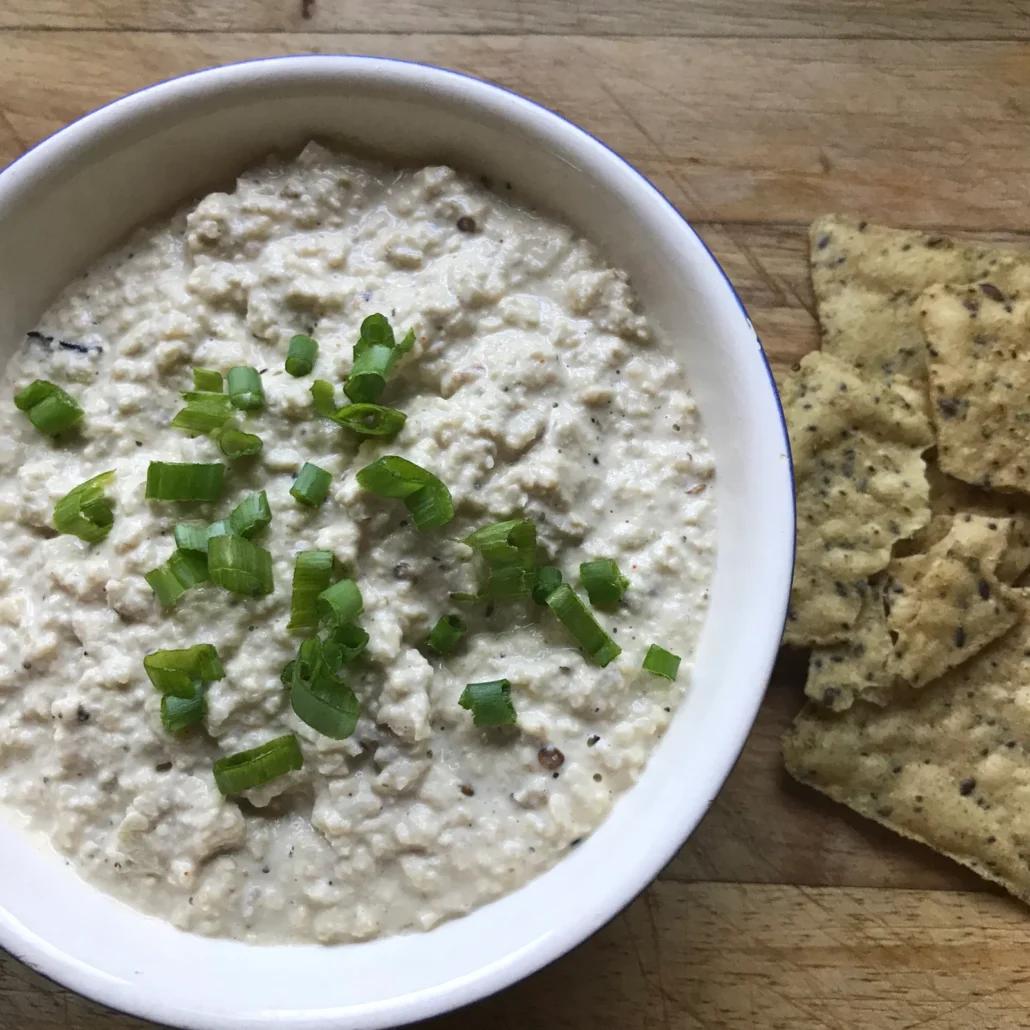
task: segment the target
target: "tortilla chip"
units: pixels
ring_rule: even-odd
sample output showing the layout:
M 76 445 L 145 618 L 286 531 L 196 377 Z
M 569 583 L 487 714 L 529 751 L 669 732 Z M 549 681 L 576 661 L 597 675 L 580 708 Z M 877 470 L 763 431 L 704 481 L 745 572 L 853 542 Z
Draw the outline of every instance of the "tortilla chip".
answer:
M 782 396 L 792 448 L 797 499 L 798 533 L 794 580 L 784 641 L 795 644 L 823 644 L 844 641 L 859 615 L 866 579 L 887 567 L 894 542 L 911 536 L 929 522 L 928 487 L 922 454 L 933 442 L 928 420 L 887 385 L 863 381 L 852 367 L 830 356 L 817 352 L 807 355 L 784 384 Z
M 929 350 L 930 392 L 938 439 L 938 462 L 943 472 L 983 488 L 1030 492 L 1030 337 L 1030 299 L 1014 300 L 994 286 L 986 293 L 984 284 L 978 287 L 933 286 L 921 296 L 920 315 Z
M 970 661 L 922 691 L 912 691 L 886 709 L 859 702 L 843 714 L 830 713 L 813 704 L 807 705 L 784 738 L 784 757 L 790 775 L 902 835 L 929 845 L 1030 902 L 1030 620 L 1025 620 Z
M 834 711 L 845 711 L 858 697 L 879 705 L 888 704 L 897 688 L 922 687 L 968 659 L 1007 631 L 1016 622 L 1018 593 L 1000 583 L 993 572 L 1006 553 L 1013 528 L 1012 521 L 965 514 L 947 517 L 949 526 L 929 552 L 892 560 L 885 575 L 872 582 L 848 642 L 828 648 L 815 648 L 810 658 L 805 694 Z
M 968 283 L 991 278 L 1006 290 L 1030 288 L 1030 258 L 1005 248 L 963 241 L 941 234 L 894 229 L 827 215 L 815 221 L 810 228 L 810 255 L 813 284 L 823 336 L 823 350 L 855 365 L 866 375 L 889 379 L 898 373 L 921 383 L 927 379 L 925 346 L 918 322 L 918 298 L 925 289 L 937 283 Z

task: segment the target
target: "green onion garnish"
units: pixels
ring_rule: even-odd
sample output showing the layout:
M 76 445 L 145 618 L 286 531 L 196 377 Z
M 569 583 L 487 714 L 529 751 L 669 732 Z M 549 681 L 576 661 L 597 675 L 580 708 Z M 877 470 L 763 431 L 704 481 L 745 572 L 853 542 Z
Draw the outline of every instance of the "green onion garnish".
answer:
M 175 734 L 181 733 L 192 726 L 201 723 L 206 713 L 205 691 L 201 683 L 193 683 L 191 697 L 168 695 L 162 697 L 160 707 L 162 725 L 166 731 Z
M 400 343 L 396 342 L 393 330 L 385 316 L 377 313 L 366 317 L 360 328 L 360 338 L 354 347 L 352 369 L 344 384 L 344 392 L 354 403 L 371 403 L 377 400 L 385 388 L 386 380 L 398 358 L 414 346 L 415 340 L 413 331 L 409 331 Z
M 28 418 L 39 431 L 53 437 L 78 422 L 84 414 L 83 410 L 75 400 L 57 385 L 45 380 L 36 380 L 15 395 L 14 399 L 16 407 L 27 414 Z
M 219 536 L 209 540 L 208 551 L 208 569 L 211 580 L 216 584 L 234 593 L 254 597 L 270 594 L 274 588 L 271 554 L 266 549 L 256 546 L 244 538 L 235 536 Z
M 353 691 L 331 668 L 323 651 L 322 641 L 317 636 L 303 642 L 293 667 L 290 689 L 291 706 L 300 719 L 319 732 L 333 739 L 343 739 L 353 734 L 360 712 L 360 705 Z
M 318 550 L 299 551 L 296 556 L 293 575 L 290 618 L 287 628 L 290 632 L 313 632 L 318 628 L 317 596 L 329 587 L 333 571 L 334 557 L 332 551 Z
M 219 463 L 206 464 L 200 463 L 172 463 L 151 461 L 148 467 L 145 497 L 152 500 L 181 501 L 215 501 L 221 496 L 224 478 L 225 466 Z
M 467 625 L 459 616 L 451 614 L 441 617 L 428 635 L 425 645 L 438 654 L 449 654 L 454 652 L 457 648 L 461 638 L 467 630 Z
M 223 378 L 220 372 L 201 368 L 193 368 L 193 377 L 194 389 L 198 391 L 220 393 L 224 391 Z
M 587 594 L 591 604 L 595 607 L 611 607 L 618 604 L 629 585 L 629 581 L 620 571 L 615 561 L 610 559 L 600 559 L 586 562 L 580 564 L 580 581 Z
M 312 370 L 318 354 L 318 344 L 312 337 L 302 334 L 296 334 L 290 340 L 285 366 L 287 373 L 295 377 L 307 376 Z
M 164 564 L 148 572 L 144 578 L 156 595 L 163 607 L 167 609 L 173 607 L 184 593 L 191 588 L 209 579 L 208 564 L 205 555 L 191 550 L 176 550 Z
M 653 644 L 649 647 L 642 664 L 643 669 L 655 675 L 674 681 L 676 680 L 681 658 L 664 649 L 658 645 Z
M 239 794 L 249 789 L 260 786 L 283 774 L 303 768 L 303 757 L 297 738 L 291 733 L 269 741 L 255 748 L 227 756 L 216 761 L 213 766 L 214 779 L 219 790 L 223 795 Z
M 209 532 L 209 526 L 183 523 L 175 525 L 173 533 L 176 546 L 179 550 L 203 553 L 205 556 L 208 548 Z
M 105 487 L 114 479 L 115 471 L 107 471 L 78 485 L 56 503 L 53 516 L 54 527 L 61 533 L 68 533 L 90 543 L 101 541 L 108 535 L 113 525 L 114 517 L 110 504 L 105 495 Z
M 359 616 L 363 609 L 363 598 L 357 585 L 352 580 L 343 579 L 323 590 L 317 597 L 317 611 L 320 620 L 334 626 L 341 626 Z
M 546 599 L 547 604 L 576 639 L 581 647 L 599 667 L 604 667 L 621 653 L 621 649 L 599 624 L 581 599 L 568 584 L 563 584 L 555 589 Z
M 354 661 L 365 649 L 369 641 L 369 635 L 365 630 L 353 623 L 347 623 L 343 625 L 331 628 L 324 643 L 324 652 L 331 667 L 336 668 L 343 664 Z
M 261 377 L 257 370 L 249 366 L 235 366 L 229 370 L 227 377 L 228 391 L 231 402 L 236 408 L 243 410 L 258 410 L 264 407 L 265 401 Z
M 402 429 L 406 421 L 406 415 L 399 410 L 371 403 L 356 403 L 336 408 L 333 386 L 324 380 L 316 380 L 311 387 L 315 408 L 319 415 L 343 427 L 365 436 L 393 436 Z
M 309 462 L 305 462 L 290 490 L 291 495 L 299 502 L 310 507 L 319 507 L 326 498 L 332 478 L 330 473 L 316 465 Z
M 451 520 L 454 514 L 452 498 L 446 486 L 433 474 L 404 458 L 390 455 L 382 457 L 357 472 L 356 478 L 361 487 L 378 496 L 403 499 L 417 528 L 423 532 L 442 526 Z
M 484 526 L 467 537 L 464 542 L 482 557 L 489 577 L 478 598 L 486 600 L 520 597 L 530 594 L 536 581 L 536 527 L 531 519 L 516 519 Z
M 243 431 L 235 423 L 229 423 L 212 432 L 212 437 L 222 453 L 231 459 L 257 454 L 263 447 L 263 440 L 256 435 Z
M 272 517 L 265 491 L 249 495 L 233 510 L 228 519 L 229 526 L 234 534 L 248 539 L 269 525 Z
M 169 649 L 156 651 L 144 656 L 143 663 L 149 679 L 157 690 L 164 694 L 184 698 L 193 697 L 192 689 L 195 682 L 212 682 L 224 678 L 224 670 L 215 646 L 208 642 L 181 649 Z
M 559 568 L 548 566 L 538 568 L 536 582 L 532 590 L 533 601 L 541 605 L 546 605 L 546 599 L 556 588 L 562 584 L 563 578 Z
M 232 418 L 233 408 L 229 398 L 222 392 L 189 391 L 182 395 L 186 402 L 186 407 L 177 412 L 169 426 L 194 434 L 207 434 L 225 425 Z
M 459 706 L 472 712 L 474 724 L 479 727 L 492 727 L 515 724 L 516 720 L 516 712 L 511 699 L 510 684 L 506 678 L 499 680 L 468 684 L 459 699 Z

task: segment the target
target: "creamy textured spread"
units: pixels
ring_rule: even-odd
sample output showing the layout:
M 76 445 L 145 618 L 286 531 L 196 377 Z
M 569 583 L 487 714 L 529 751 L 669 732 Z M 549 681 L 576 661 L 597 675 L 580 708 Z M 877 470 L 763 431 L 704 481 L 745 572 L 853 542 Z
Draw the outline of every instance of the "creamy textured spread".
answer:
M 293 163 L 270 162 L 161 225 L 141 231 L 63 292 L 8 365 L 0 416 L 0 802 L 25 814 L 82 876 L 130 904 L 193 931 L 254 942 L 352 940 L 430 927 L 508 892 L 551 866 L 596 826 L 638 777 L 688 684 L 714 560 L 713 465 L 684 375 L 637 309 L 627 280 L 570 228 L 514 203 L 504 183 L 494 189 L 441 166 L 399 171 L 310 146 Z M 550 612 L 529 600 L 468 608 L 469 633 L 454 657 L 434 658 L 421 645 L 440 614 L 460 610 L 447 595 L 472 588 L 470 550 L 456 540 L 488 522 L 520 516 L 535 520 L 542 554 L 574 583 L 581 560 L 614 557 L 632 583 L 618 611 L 598 616 L 625 650 L 605 669 L 593 666 Z M 343 742 L 323 737 L 295 717 L 279 676 L 299 641 L 286 632 L 294 554 L 310 547 L 332 550 L 362 588 L 368 653 L 346 673 L 364 708 L 355 733 Z M 245 421 L 265 442 L 259 457 L 230 462 L 224 499 L 217 505 L 187 506 L 143 500 L 149 461 L 224 461 L 215 444 L 168 428 L 194 365 L 224 371 L 237 364 L 261 369 L 267 407 Z M 222 518 L 245 493 L 267 490 L 274 520 L 259 540 L 274 557 L 275 593 L 257 601 L 201 585 L 166 614 L 142 577 L 170 556 L 177 521 Z M 283 370 L 290 335 L 311 332 L 321 344 L 314 377 L 343 381 L 361 320 L 377 310 L 418 341 L 398 366 L 382 399 L 409 415 L 396 439 L 362 441 L 313 415 L 309 377 L 294 379 Z M 227 676 L 209 687 L 206 727 L 174 739 L 161 728 L 158 696 L 143 672 L 144 654 L 200 642 L 215 644 Z M 457 517 L 445 528 L 422 536 L 410 525 L 403 504 L 363 493 L 354 472 L 383 454 L 401 454 L 439 476 L 452 491 Z M 301 740 L 305 767 L 249 792 L 243 803 L 219 795 L 210 772 L 213 760 L 291 731 Z M 116 522 L 107 540 L 92 546 L 52 530 L 53 504 L 73 486 L 111 468 Z M 80 431 L 55 445 L 13 406 L 12 393 L 37 377 L 58 383 L 86 409 Z M 482 731 L 456 702 L 467 682 L 508 677 L 519 720 L 515 728 Z M 288 490 L 305 459 L 334 474 L 329 497 L 317 511 L 298 506 Z M 685 658 L 676 684 L 640 671 L 652 641 Z

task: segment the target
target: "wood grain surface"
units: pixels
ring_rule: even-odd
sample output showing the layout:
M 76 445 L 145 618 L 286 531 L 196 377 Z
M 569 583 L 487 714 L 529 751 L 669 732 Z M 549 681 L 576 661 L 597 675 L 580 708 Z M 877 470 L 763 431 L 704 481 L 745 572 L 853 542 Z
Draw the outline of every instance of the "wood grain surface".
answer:
M 1030 242 L 1030 2 L 994 0 L 471 0 L 0 0 L 0 165 L 76 117 L 126 92 L 192 69 L 274 53 L 365 52 L 432 62 L 497 81 L 572 117 L 640 166 L 693 221 L 738 287 L 775 367 L 782 370 L 819 342 L 806 261 L 805 224 L 817 214 L 838 210 L 892 223 L 957 229 L 979 238 Z M 781 658 L 755 729 L 730 780 L 697 832 L 647 892 L 595 937 L 545 971 L 489 1000 L 427 1024 L 437 1030 L 469 1030 L 483 1026 L 561 1030 L 797 1030 L 1018 1028 L 1030 1025 L 1030 924 L 1026 910 L 948 861 L 861 820 L 787 780 L 779 760 L 778 739 L 800 703 L 803 664 L 789 654 Z M 151 1025 L 77 998 L 0 953 L 0 1030 L 127 1030 Z

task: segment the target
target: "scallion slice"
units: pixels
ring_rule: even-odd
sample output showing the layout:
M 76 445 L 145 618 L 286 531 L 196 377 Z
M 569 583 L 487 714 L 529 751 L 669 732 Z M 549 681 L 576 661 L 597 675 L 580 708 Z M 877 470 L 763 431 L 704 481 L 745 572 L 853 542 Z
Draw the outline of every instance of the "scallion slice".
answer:
M 261 376 L 257 370 L 249 366 L 235 366 L 229 370 L 227 377 L 228 391 L 232 405 L 241 410 L 258 410 L 264 407 L 265 401 Z
M 363 610 L 363 600 L 360 590 L 353 580 L 343 579 L 320 592 L 317 599 L 317 611 L 320 620 L 334 626 L 341 626 L 357 617 Z
M 340 665 L 354 661 L 366 648 L 370 638 L 367 631 L 353 623 L 347 623 L 343 625 L 331 628 L 325 640 L 324 649 L 327 660 L 331 667 L 338 669 Z
M 580 564 L 580 581 L 592 605 L 600 608 L 611 607 L 618 604 L 629 585 L 629 579 L 622 575 L 615 561 L 611 559 L 599 559 Z
M 325 656 L 321 640 L 316 637 L 307 640 L 301 645 L 292 672 L 290 691 L 291 706 L 300 719 L 319 732 L 333 739 L 344 739 L 353 733 L 360 714 L 360 705 L 352 689 L 334 673 Z
M 143 662 L 145 671 L 155 688 L 163 694 L 184 698 L 192 697 L 194 682 L 211 682 L 223 679 L 225 673 L 215 646 L 209 643 L 200 643 L 187 648 L 159 650 L 144 656 Z
M 316 410 L 319 415 L 360 435 L 369 436 L 393 436 L 402 429 L 406 421 L 406 415 L 399 410 L 372 403 L 356 403 L 337 408 L 332 385 L 324 380 L 317 380 L 312 385 L 311 390 Z
M 536 581 L 536 526 L 530 519 L 517 519 L 491 524 L 480 528 L 463 541 L 481 556 L 487 571 L 487 581 L 479 596 L 480 599 L 489 600 L 520 597 L 530 594 Z
M 237 424 L 229 423 L 212 432 L 212 437 L 222 453 L 231 459 L 247 456 L 251 456 L 260 452 L 263 446 L 263 440 L 256 435 L 243 431 Z
M 506 678 L 499 680 L 468 684 L 459 698 L 459 706 L 472 712 L 474 724 L 478 727 L 493 727 L 516 724 L 516 712 L 511 698 L 510 683 Z
M 206 555 L 208 547 L 209 533 L 209 527 L 204 525 L 182 523 L 176 525 L 173 530 L 174 539 L 177 549 L 184 551 L 198 552 Z
M 270 524 L 272 517 L 265 490 L 246 496 L 229 516 L 228 522 L 233 534 L 249 539 Z
M 285 366 L 287 373 L 295 377 L 307 376 L 312 370 L 318 354 L 318 343 L 311 337 L 304 334 L 296 334 L 290 340 Z
M 354 345 L 352 369 L 344 384 L 344 392 L 354 403 L 371 403 L 376 401 L 382 393 L 389 375 L 398 358 L 414 346 L 415 340 L 413 331 L 409 331 L 400 343 L 396 342 L 393 330 L 385 316 L 377 313 L 367 317 L 361 324 L 359 341 Z
M 234 410 L 229 398 L 222 392 L 191 391 L 183 394 L 186 404 L 171 420 L 170 426 L 191 434 L 207 434 L 219 429 L 231 419 Z
M 223 382 L 223 378 L 220 372 L 201 368 L 193 368 L 193 377 L 194 389 L 197 391 L 222 393 L 224 389 Z
M 151 461 L 148 467 L 145 497 L 152 500 L 197 502 L 218 500 L 222 492 L 225 468 L 221 463 L 174 463 Z
M 403 499 L 417 528 L 423 532 L 442 526 L 451 520 L 454 514 L 452 498 L 446 486 L 433 474 L 402 457 L 390 455 L 380 458 L 357 472 L 356 478 L 361 487 L 378 496 Z
M 274 586 L 271 554 L 266 549 L 256 546 L 244 538 L 235 536 L 221 536 L 209 539 L 208 552 L 208 569 L 211 580 L 216 584 L 234 593 L 252 597 L 263 596 L 272 593 Z
M 181 733 L 193 726 L 201 723 L 206 713 L 205 691 L 201 683 L 194 683 L 192 696 L 186 697 L 167 695 L 162 697 L 160 707 L 162 725 L 166 731 L 175 734 Z
M 290 619 L 286 629 L 291 632 L 314 632 L 318 628 L 317 597 L 330 586 L 333 569 L 334 557 L 332 551 L 318 550 L 299 551 L 296 556 L 293 575 Z
M 204 554 L 189 550 L 176 550 L 164 564 L 148 572 L 144 577 L 164 608 L 168 609 L 174 606 L 183 594 L 191 588 L 209 579 L 207 559 Z
M 546 605 L 547 597 L 562 584 L 563 578 L 560 569 L 550 566 L 545 566 L 538 569 L 535 584 L 532 590 L 532 596 L 535 602 L 541 605 Z
M 426 646 L 438 654 L 451 654 L 456 650 L 461 639 L 468 629 L 466 623 L 457 615 L 450 614 L 441 616 L 427 637 Z
M 581 599 L 568 584 L 563 584 L 555 589 L 546 599 L 547 604 L 576 639 L 580 646 L 598 666 L 604 667 L 621 653 L 621 649 L 599 624 Z
M 291 495 L 299 502 L 310 507 L 318 507 L 325 501 L 332 479 L 331 474 L 313 463 L 305 462 L 290 490 Z
M 54 526 L 59 532 L 74 535 L 89 543 L 101 541 L 109 534 L 114 522 L 113 511 L 105 495 L 105 488 L 114 479 L 115 471 L 107 471 L 78 485 L 56 503 L 53 515 Z
M 303 757 L 297 738 L 291 733 L 269 741 L 257 747 L 221 758 L 214 763 L 213 772 L 216 785 L 223 795 L 238 794 L 261 785 L 286 773 L 303 768 Z
M 84 414 L 83 410 L 75 400 L 56 384 L 43 380 L 36 380 L 15 395 L 14 399 L 16 407 L 25 413 L 34 426 L 41 432 L 52 437 L 69 428 L 80 420 Z
M 675 655 L 656 644 L 651 644 L 642 663 L 643 670 L 675 682 L 681 662 L 681 658 Z

